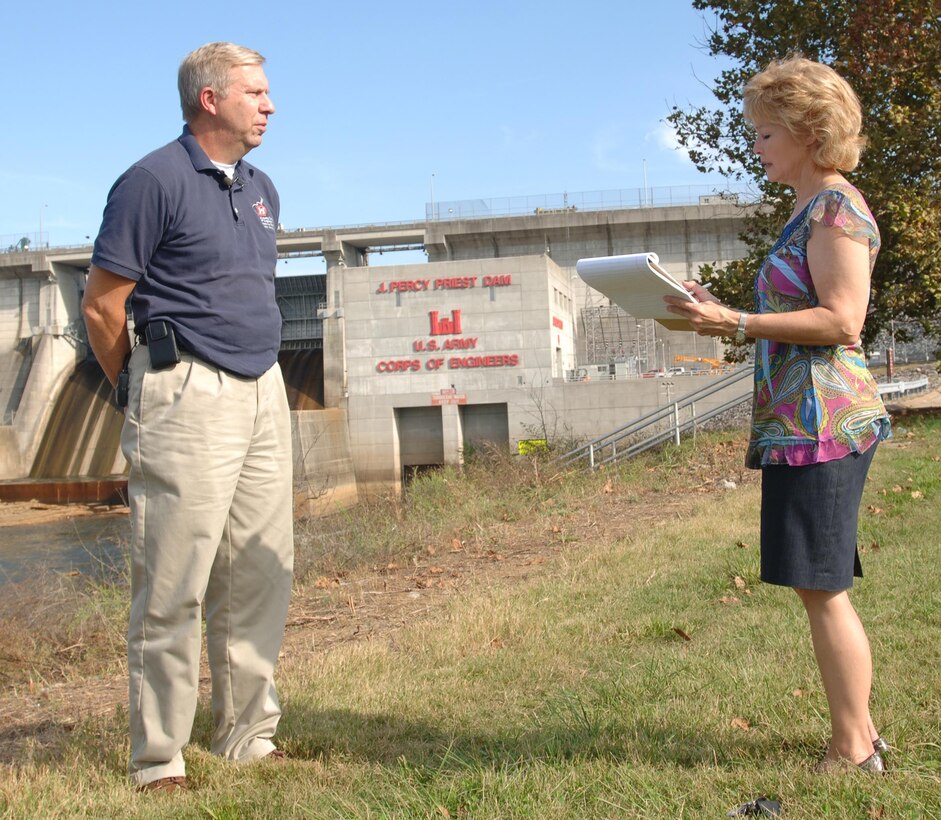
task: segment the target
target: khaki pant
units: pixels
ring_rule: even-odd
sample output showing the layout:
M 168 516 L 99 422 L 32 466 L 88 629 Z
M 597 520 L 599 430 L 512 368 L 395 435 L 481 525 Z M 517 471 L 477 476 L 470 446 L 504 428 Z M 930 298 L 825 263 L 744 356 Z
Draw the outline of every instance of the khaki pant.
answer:
M 129 487 L 131 514 L 131 608 L 128 639 L 131 753 L 130 774 L 137 785 L 185 773 L 181 750 L 190 738 L 196 706 L 201 642 L 201 606 L 205 607 L 209 664 L 212 678 L 213 752 L 233 761 L 249 761 L 267 755 L 281 713 L 272 677 L 283 635 L 292 580 L 293 534 L 290 418 L 282 376 L 277 364 L 258 379 L 239 378 L 187 355 L 171 370 L 153 371 L 146 346 L 132 353 L 130 399 L 121 445 L 130 466 Z

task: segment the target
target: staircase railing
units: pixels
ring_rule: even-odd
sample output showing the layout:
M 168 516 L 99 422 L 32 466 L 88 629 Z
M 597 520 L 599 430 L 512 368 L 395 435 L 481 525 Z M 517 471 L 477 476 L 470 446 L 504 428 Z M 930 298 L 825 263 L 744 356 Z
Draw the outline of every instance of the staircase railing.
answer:
M 592 470 L 602 465 L 635 455 L 670 440 L 679 445 L 683 433 L 691 432 L 693 437 L 702 424 L 750 400 L 752 396 L 753 365 L 746 365 L 675 402 L 657 409 L 605 435 L 592 440 L 558 457 L 557 463 L 574 465 L 581 461 L 585 461 L 584 467 Z M 701 413 L 697 413 L 697 402 L 701 405 L 704 400 L 743 381 L 746 385 L 731 398 Z

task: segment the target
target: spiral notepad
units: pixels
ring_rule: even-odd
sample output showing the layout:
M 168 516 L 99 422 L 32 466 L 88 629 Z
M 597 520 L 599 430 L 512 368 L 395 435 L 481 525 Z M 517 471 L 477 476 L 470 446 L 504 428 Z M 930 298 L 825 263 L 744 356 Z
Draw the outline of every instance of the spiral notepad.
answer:
M 639 253 L 633 254 L 579 259 L 576 264 L 576 271 L 587 284 L 600 292 L 635 318 L 656 320 L 669 330 L 692 330 L 686 320 L 668 312 L 663 297 L 669 294 L 691 302 L 697 301 L 678 281 L 660 266 L 657 253 Z

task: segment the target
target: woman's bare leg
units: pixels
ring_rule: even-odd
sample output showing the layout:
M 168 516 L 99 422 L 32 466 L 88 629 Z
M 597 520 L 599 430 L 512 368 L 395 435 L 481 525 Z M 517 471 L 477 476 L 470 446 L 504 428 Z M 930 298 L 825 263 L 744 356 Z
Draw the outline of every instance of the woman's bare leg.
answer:
M 815 654 L 829 705 L 832 730 L 832 738 L 824 761 L 848 760 L 857 765 L 873 754 L 872 742 L 877 736 L 868 710 L 872 678 L 872 660 L 867 636 L 846 591 L 836 592 L 794 589 L 802 601 L 808 615 Z

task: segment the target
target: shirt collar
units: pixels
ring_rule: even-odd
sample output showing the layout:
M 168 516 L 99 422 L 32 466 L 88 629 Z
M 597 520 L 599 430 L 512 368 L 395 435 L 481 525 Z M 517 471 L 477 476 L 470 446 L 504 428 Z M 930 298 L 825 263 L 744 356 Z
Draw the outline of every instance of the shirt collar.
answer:
M 183 130 L 178 140 L 186 151 L 196 171 L 201 172 L 220 173 L 216 167 L 208 157 L 190 130 L 188 125 L 184 125 Z M 247 163 L 243 165 L 241 158 L 236 164 L 235 168 L 237 176 Z M 251 176 L 251 168 L 247 171 Z

